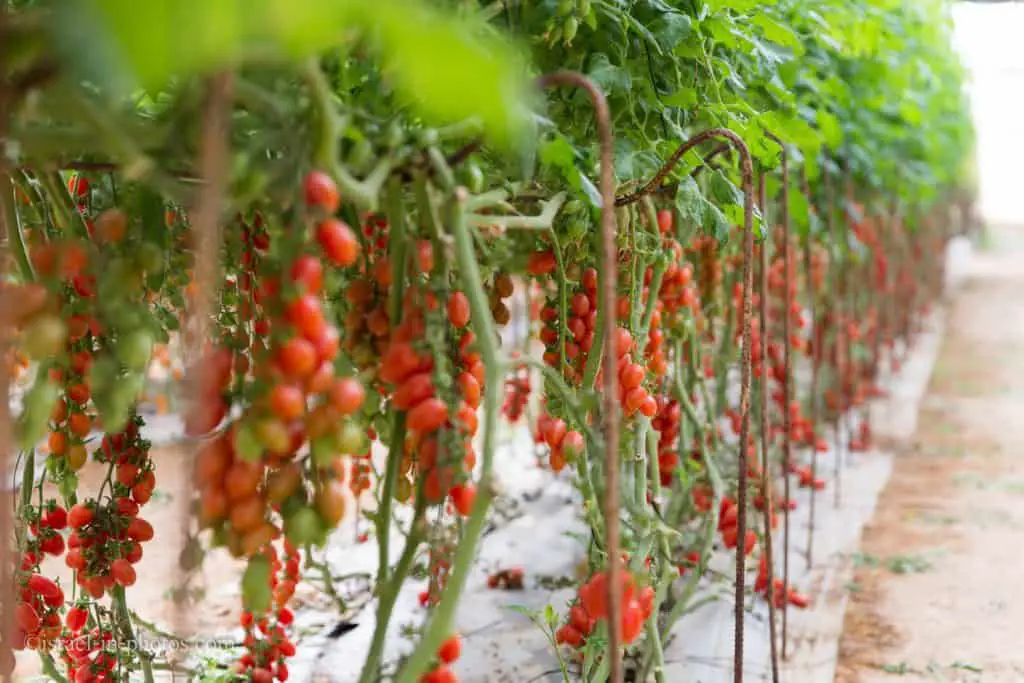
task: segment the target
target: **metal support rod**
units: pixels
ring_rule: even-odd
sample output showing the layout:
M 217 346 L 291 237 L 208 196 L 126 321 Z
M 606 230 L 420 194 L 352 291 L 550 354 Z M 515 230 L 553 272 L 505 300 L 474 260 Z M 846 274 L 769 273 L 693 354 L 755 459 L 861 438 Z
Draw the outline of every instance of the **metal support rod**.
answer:
M 614 313 L 617 291 L 616 270 L 617 258 L 613 163 L 613 138 L 610 112 L 603 92 L 590 80 L 580 73 L 569 71 L 559 71 L 539 77 L 537 85 L 541 88 L 563 85 L 572 86 L 584 90 L 590 98 L 593 106 L 600 148 L 600 175 L 599 188 L 602 200 L 600 221 L 602 249 L 601 275 L 606 313 L 604 320 L 603 420 L 605 455 L 605 491 L 603 508 L 606 539 L 608 591 L 608 622 L 610 666 L 610 683 L 622 682 L 621 633 L 622 596 L 619 507 L 619 412 L 616 342 L 616 317 Z

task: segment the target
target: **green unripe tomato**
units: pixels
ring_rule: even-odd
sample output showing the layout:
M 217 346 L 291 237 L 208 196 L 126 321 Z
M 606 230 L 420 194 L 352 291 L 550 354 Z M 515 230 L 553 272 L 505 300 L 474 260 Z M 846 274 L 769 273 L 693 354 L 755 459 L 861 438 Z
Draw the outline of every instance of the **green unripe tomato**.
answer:
M 22 343 L 25 353 L 34 360 L 40 360 L 57 355 L 63 348 L 67 333 L 66 325 L 60 318 L 54 315 L 43 315 L 35 318 L 22 330 Z
M 131 415 L 132 409 L 142 391 L 144 380 L 141 374 L 131 374 L 114 380 L 108 392 L 101 396 L 95 396 L 94 400 L 99 410 L 100 423 L 104 431 L 112 433 L 121 431 Z
M 50 381 L 47 373 L 40 373 L 30 390 L 26 393 L 23 403 L 23 409 L 18 426 L 18 433 L 19 447 L 24 450 L 31 448 L 45 435 L 50 413 L 59 396 L 59 390 L 56 384 Z
M 250 558 L 242 578 L 242 595 L 244 608 L 254 614 L 263 614 L 270 608 L 272 600 L 272 593 L 270 585 L 271 564 L 265 555 L 260 554 Z
M 335 439 L 331 438 L 331 434 L 314 440 L 310 443 L 310 451 L 313 462 L 317 467 L 326 468 L 331 466 L 338 454 L 338 448 Z
M 214 529 L 211 539 L 211 547 L 225 547 L 228 543 L 228 534 L 227 527 L 223 526 Z
M 137 329 L 118 340 L 116 347 L 116 353 L 119 361 L 131 370 L 140 371 L 145 370 L 150 361 L 153 347 L 153 338 L 146 330 Z
M 563 29 L 563 39 L 565 43 L 570 43 L 575 37 L 578 31 L 578 21 L 575 17 L 571 16 L 566 19 Z
M 406 477 L 400 476 L 397 480 L 394 492 L 394 498 L 396 502 L 405 503 L 411 499 L 413 492 L 413 486 L 411 481 Z
M 580 241 L 587 235 L 587 225 L 586 221 L 579 219 L 573 219 L 568 222 L 566 226 L 566 235 L 573 241 Z
M 116 360 L 111 356 L 107 354 L 103 354 L 95 357 L 92 364 L 89 369 L 88 377 L 90 386 L 94 395 L 103 394 L 112 384 L 120 369 Z
M 162 272 L 165 264 L 165 261 L 163 253 L 159 246 L 151 242 L 142 242 L 137 248 L 135 255 L 135 259 L 139 268 L 147 273 L 154 274 Z
M 245 422 L 239 422 L 234 431 L 234 443 L 235 451 L 241 459 L 250 462 L 257 462 L 261 459 L 263 452 L 263 447 L 259 438 L 250 424 Z
M 264 192 L 269 183 L 269 177 L 264 172 L 251 168 L 245 173 L 235 178 L 232 189 L 233 196 L 237 198 L 255 198 L 261 196 Z
M 322 523 L 319 516 L 314 509 L 307 507 L 301 507 L 293 512 L 290 516 L 285 519 L 285 534 L 289 541 L 297 547 L 313 544 L 320 538 L 322 531 Z
M 338 430 L 337 437 L 337 446 L 341 453 L 349 455 L 357 455 L 365 452 L 367 441 L 364 429 L 355 423 L 350 421 L 345 421 Z
M 117 292 L 135 291 L 141 287 L 143 274 L 131 261 L 125 258 L 115 258 L 108 265 L 103 278 L 105 285 Z
M 474 194 L 478 194 L 483 191 L 484 183 L 484 175 L 478 164 L 470 161 L 463 164 L 459 171 L 460 182 Z
M 300 488 L 297 492 L 288 497 L 281 505 L 281 516 L 286 519 L 289 518 L 299 510 L 307 506 L 307 502 L 304 490 Z
M 584 205 L 582 201 L 578 199 L 573 199 L 566 202 L 563 209 L 566 213 L 571 214 L 578 213 L 584 209 Z

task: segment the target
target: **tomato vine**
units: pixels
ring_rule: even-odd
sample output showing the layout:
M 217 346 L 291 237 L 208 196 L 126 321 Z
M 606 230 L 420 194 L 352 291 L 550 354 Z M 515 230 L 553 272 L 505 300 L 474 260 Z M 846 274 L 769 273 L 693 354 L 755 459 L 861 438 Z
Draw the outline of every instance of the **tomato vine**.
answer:
M 323 591 L 340 601 L 325 551 L 346 519 L 368 519 L 376 546 L 374 621 L 359 681 L 454 682 L 464 642 L 455 619 L 498 491 L 499 426 L 529 416 L 540 468 L 576 484 L 586 529 L 586 574 L 569 605 L 555 605 L 543 623 L 566 679 L 665 681 L 672 628 L 699 605 L 698 585 L 720 579 L 709 563 L 714 552 L 734 552 L 735 680 L 742 680 L 746 605 L 763 599 L 770 616 L 773 664 L 788 653 L 788 612 L 814 600 L 791 580 L 791 512 L 806 488 L 811 521 L 805 560 L 813 564 L 817 492 L 829 486 L 840 503 L 843 463 L 872 443 L 867 404 L 900 361 L 941 288 L 941 252 L 955 225 L 948 208 L 962 203 L 973 137 L 945 2 L 754 0 L 295 2 L 284 17 L 275 3 L 256 3 L 241 16 L 200 3 L 53 3 L 19 0 L 0 4 L 0 202 L 5 240 L 0 382 L 20 399 L 0 412 L 0 467 L 16 472 L 20 493 L 3 502 L 0 535 L 16 560 L 3 574 L 3 673 L 15 667 L 9 650 L 35 649 L 47 676 L 59 681 L 153 680 L 155 666 L 183 667 L 128 645 L 143 624 L 127 605 L 146 543 L 162 532 L 140 516 L 162 476 L 139 407 L 154 350 L 178 344 L 185 369 L 182 435 L 192 468 L 182 589 L 209 552 L 244 560 L 239 621 L 243 648 L 229 673 L 238 680 L 285 681 L 298 646 L 291 601 L 306 569 L 319 568 Z M 413 649 L 399 661 L 384 661 L 400 595 L 422 563 L 427 576 Z M 75 579 L 55 582 L 40 566 L 47 556 L 62 557 Z M 198 36 L 192 48 L 160 37 L 171 20 Z M 79 471 L 105 467 L 98 491 L 84 490 Z M 512 350 L 504 332 L 520 325 L 526 342 Z M 827 478 L 818 465 L 826 452 L 836 465 Z M 530 303 L 514 313 L 518 292 Z

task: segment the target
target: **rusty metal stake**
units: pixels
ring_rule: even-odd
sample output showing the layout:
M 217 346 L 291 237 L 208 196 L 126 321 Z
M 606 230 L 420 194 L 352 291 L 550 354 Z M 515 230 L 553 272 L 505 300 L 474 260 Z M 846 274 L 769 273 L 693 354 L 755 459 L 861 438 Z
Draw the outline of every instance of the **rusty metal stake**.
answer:
M 697 133 L 679 146 L 653 178 L 637 191 L 618 198 L 615 203 L 620 206 L 632 203 L 657 190 L 668 175 L 686 152 L 702 143 L 715 138 L 726 139 L 741 156 L 742 189 L 744 196 L 743 290 L 741 324 L 743 328 L 741 367 L 741 396 L 740 403 L 741 425 L 738 464 L 737 521 L 737 537 L 742 544 L 746 534 L 747 472 L 747 446 L 750 430 L 750 396 L 752 348 L 751 327 L 753 276 L 752 268 L 754 183 L 752 158 L 746 145 L 736 133 L 724 128 L 714 128 Z M 745 587 L 745 555 L 739 547 L 736 556 L 734 633 L 734 683 L 743 683 L 744 593 Z
M 616 266 L 617 260 L 613 160 L 613 142 L 610 112 L 603 92 L 590 80 L 580 73 L 569 71 L 559 71 L 538 78 L 538 87 L 543 88 L 564 85 L 580 88 L 588 94 L 593 105 L 600 147 L 600 171 L 602 260 L 601 264 L 604 302 L 606 313 L 604 317 L 604 385 L 603 410 L 605 453 L 605 476 L 604 517 L 608 566 L 608 620 L 610 667 L 610 683 L 621 683 L 623 677 L 621 653 L 621 562 L 619 516 L 619 409 L 616 344 L 615 340 L 617 323 L 614 308 L 617 297 Z

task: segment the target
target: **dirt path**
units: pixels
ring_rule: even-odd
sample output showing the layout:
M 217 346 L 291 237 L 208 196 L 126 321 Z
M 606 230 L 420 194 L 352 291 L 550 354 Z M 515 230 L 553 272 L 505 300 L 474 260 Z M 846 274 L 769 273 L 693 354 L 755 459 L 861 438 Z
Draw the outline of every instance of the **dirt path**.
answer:
M 987 683 L 1024 681 L 1024 650 L 1020 646 L 1019 628 L 1024 619 L 1024 594 L 1019 587 L 1019 574 L 1024 565 L 1024 284 L 1024 230 L 996 230 L 990 250 L 977 254 L 966 282 L 951 307 L 944 344 L 922 407 L 915 439 L 896 458 L 893 476 L 863 537 L 846 617 L 836 681 L 840 683 L 873 683 L 881 681 L 981 681 Z

